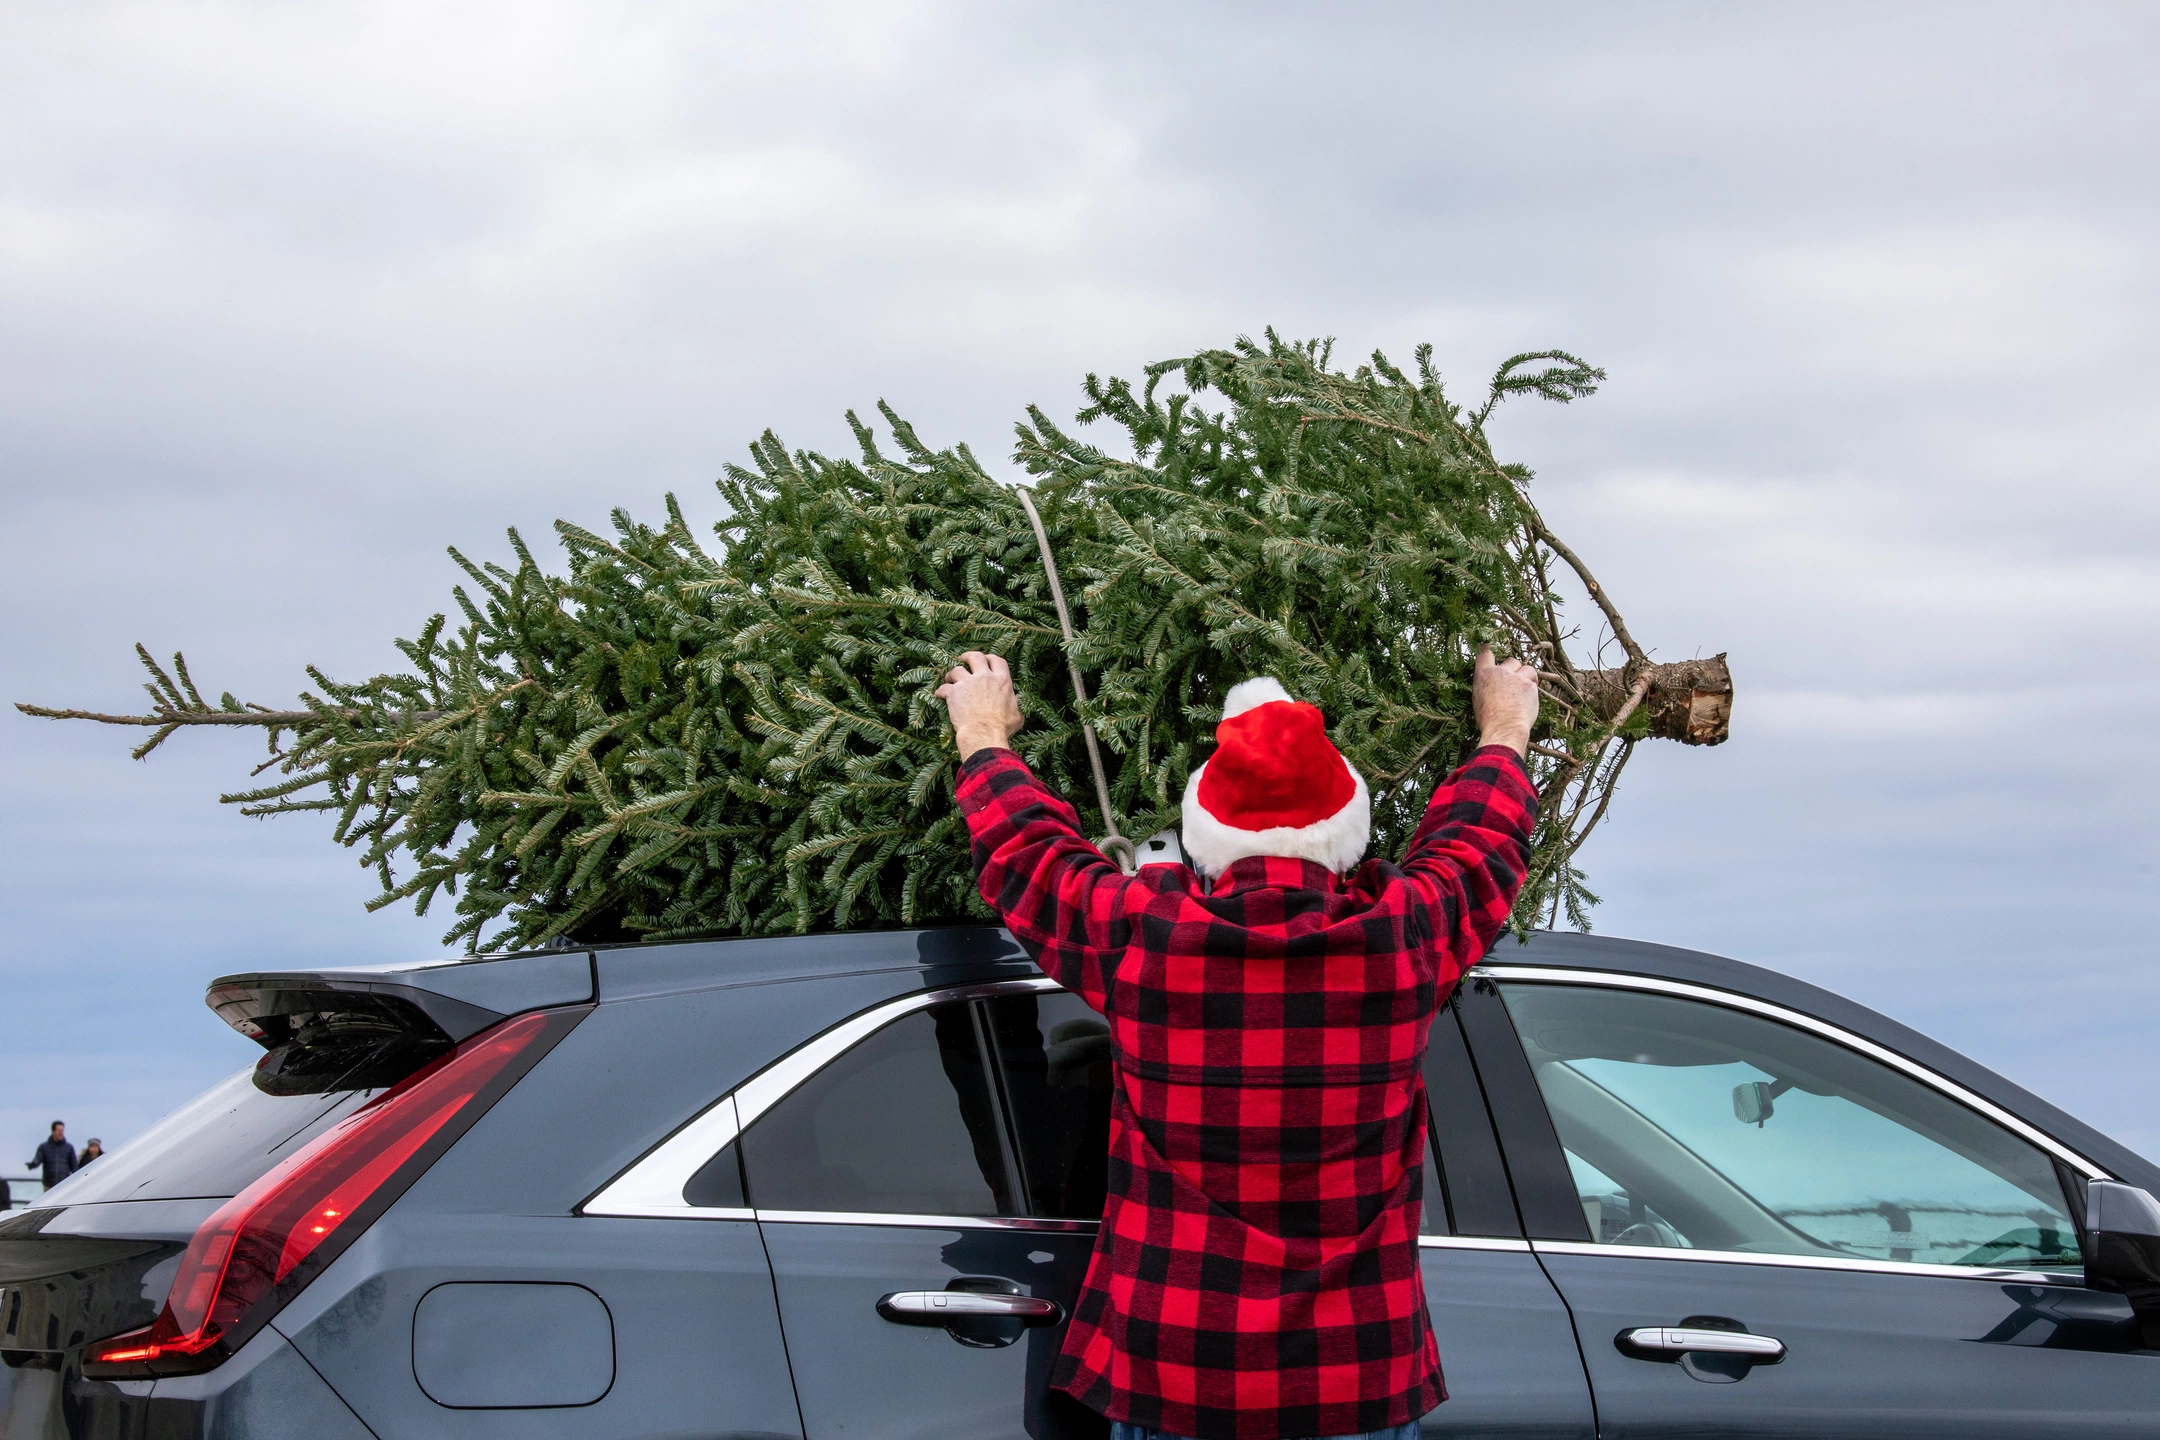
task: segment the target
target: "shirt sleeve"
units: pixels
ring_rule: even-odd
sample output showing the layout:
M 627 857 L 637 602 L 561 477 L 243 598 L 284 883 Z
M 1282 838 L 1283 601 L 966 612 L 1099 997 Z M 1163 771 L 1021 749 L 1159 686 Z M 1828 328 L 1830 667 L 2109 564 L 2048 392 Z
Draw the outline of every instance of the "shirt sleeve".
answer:
M 1521 756 L 1508 746 L 1486 746 L 1436 788 L 1401 866 L 1414 906 L 1423 910 L 1435 951 L 1453 961 L 1455 976 L 1482 959 L 1504 926 L 1525 880 L 1539 801 Z
M 1105 1009 L 1116 962 L 1133 936 L 1126 900 L 1134 882 L 1082 835 L 1074 810 L 1041 784 L 1013 750 L 986 748 L 969 757 L 959 769 L 956 799 L 971 833 L 972 857 L 980 893 L 1046 973 L 1099 1010 Z

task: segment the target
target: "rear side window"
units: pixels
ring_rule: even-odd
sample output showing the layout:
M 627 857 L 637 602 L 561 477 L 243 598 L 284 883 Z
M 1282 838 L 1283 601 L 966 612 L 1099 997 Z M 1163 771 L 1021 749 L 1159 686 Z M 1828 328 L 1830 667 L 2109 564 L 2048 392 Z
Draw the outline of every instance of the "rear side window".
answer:
M 258 1088 L 254 1067 L 221 1082 L 49 1192 L 47 1199 L 57 1205 L 145 1199 L 222 1198 L 234 1195 L 379 1091 L 350 1090 L 298 1095 L 272 1095 Z
M 996 996 L 983 1004 L 1001 1080 L 1012 1112 L 1018 1162 L 1031 1216 L 1094 1220 L 1101 1217 L 1105 1197 L 1110 1103 L 1113 1081 L 1111 1038 L 1106 1021 L 1073 993 L 1059 991 Z
M 762 1210 L 995 1217 L 1017 1213 L 992 1091 L 971 1005 L 955 1001 L 901 1017 L 829 1063 L 746 1129 L 740 1144 L 751 1204 Z

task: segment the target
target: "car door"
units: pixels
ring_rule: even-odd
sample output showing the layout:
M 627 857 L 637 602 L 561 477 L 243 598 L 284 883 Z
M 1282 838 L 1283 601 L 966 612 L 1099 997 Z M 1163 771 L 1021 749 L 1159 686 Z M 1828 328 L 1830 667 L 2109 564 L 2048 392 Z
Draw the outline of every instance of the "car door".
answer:
M 1455 1014 L 1450 1008 L 1435 1018 L 1425 1064 L 1433 1120 L 1422 1185 L 1421 1270 L 1450 1398 L 1424 1420 L 1426 1433 L 1518 1437 L 1527 1440 L 1586 1440 L 1595 1433 L 1589 1390 L 1567 1312 L 1524 1238 L 1492 1126 Z M 1103 1202 L 1113 1065 L 1108 1024 L 1075 995 L 1049 988 L 981 1000 L 999 1090 L 1012 1118 L 1014 1155 L 1035 1244 L 1056 1266 L 1055 1296 L 1068 1307 L 1084 1276 Z M 1027 1376 L 1031 1425 L 1041 1426 L 1044 1405 L 1069 1428 L 1081 1422 L 1057 1407 L 1071 1402 L 1041 1393 L 1064 1332 L 1047 1328 L 1028 1333 Z
M 1586 1440 L 1595 1433 L 1589 1391 L 1566 1311 L 1523 1236 L 1491 1122 L 1455 1016 L 1446 1009 L 1435 1019 L 1425 1065 L 1433 1122 L 1424 1170 L 1420 1257 L 1428 1305 L 1451 1398 L 1425 1420 L 1426 1433 L 1521 1437 L 1527 1440 Z M 1067 1305 L 1084 1277 L 1103 1203 L 1113 1065 L 1108 1024 L 1070 992 L 1043 990 L 982 1000 L 1001 1095 L 1009 1108 L 1026 1206 L 1044 1255 L 1056 1257 L 1058 1298 Z M 1062 1329 L 1029 1332 L 1028 1391 L 1035 1406 L 1062 1337 Z M 1071 1230 L 1041 1229 L 1052 1220 Z
M 1076 1155 L 1098 1109 L 1107 1127 L 1107 1050 L 1091 1044 L 1101 1022 L 1046 980 L 1021 980 L 912 996 L 848 1024 L 774 1068 L 786 1093 L 762 1076 L 737 1091 L 743 1183 L 765 1239 L 806 1436 L 811 1440 L 856 1436 L 1059 1440 L 1106 1433 L 1106 1423 L 1047 1387 L 1049 1371 L 1082 1278 L 1101 1206 L 1101 1168 L 1054 1161 L 1061 1150 Z M 1020 1135 L 1006 1122 L 1004 1094 L 1025 1095 L 1036 1125 Z
M 1521 1440 L 1585 1440 L 1596 1434 L 1590 1392 L 1567 1312 L 1525 1238 L 1488 1110 L 1452 1003 L 1434 1019 L 1424 1063 L 1433 1142 L 1426 1161 L 1420 1243 L 1421 1272 L 1449 1398 L 1424 1420 L 1425 1434 L 1517 1437 Z
M 1605 1436 L 2149 1436 L 2160 1400 L 2160 1355 L 2143 1352 L 2123 1299 L 2082 1288 L 2079 1225 L 2082 1184 L 2100 1171 L 2014 1117 L 1911 1062 L 1818 1020 L 1744 996 L 1645 976 L 1508 966 L 1474 980 L 1461 1009 L 1535 1251 L 1571 1310 Z

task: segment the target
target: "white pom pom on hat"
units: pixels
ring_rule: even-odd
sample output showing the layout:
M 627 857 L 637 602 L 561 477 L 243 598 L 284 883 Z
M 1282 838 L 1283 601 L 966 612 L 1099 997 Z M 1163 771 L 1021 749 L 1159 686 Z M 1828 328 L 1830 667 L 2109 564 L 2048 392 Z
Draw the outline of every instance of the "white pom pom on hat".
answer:
M 1218 749 L 1190 776 L 1183 802 L 1183 842 L 1187 855 L 1204 875 L 1217 876 L 1237 859 L 1268 856 L 1308 860 L 1340 874 L 1361 862 L 1370 839 L 1370 795 L 1366 783 L 1326 736 L 1323 716 L 1317 707 L 1293 699 L 1277 679 L 1260 676 L 1234 685 L 1226 696 L 1223 721 L 1217 728 Z

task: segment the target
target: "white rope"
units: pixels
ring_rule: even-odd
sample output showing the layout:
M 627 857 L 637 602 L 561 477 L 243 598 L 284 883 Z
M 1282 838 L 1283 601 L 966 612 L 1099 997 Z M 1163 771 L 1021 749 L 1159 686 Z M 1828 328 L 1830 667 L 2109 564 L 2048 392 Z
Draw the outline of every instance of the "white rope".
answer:
M 1046 531 L 1026 486 L 1013 487 L 1031 523 L 1038 544 L 1065 643 L 1065 653 L 1077 704 L 1083 705 L 1089 700 L 1081 670 L 1071 652 L 1075 636 Z M 1081 726 L 1107 834 L 1097 847 L 1113 857 L 1127 875 L 1137 873 L 1137 847 L 1121 835 L 1114 819 L 1106 773 L 1093 728 L 1082 714 Z

